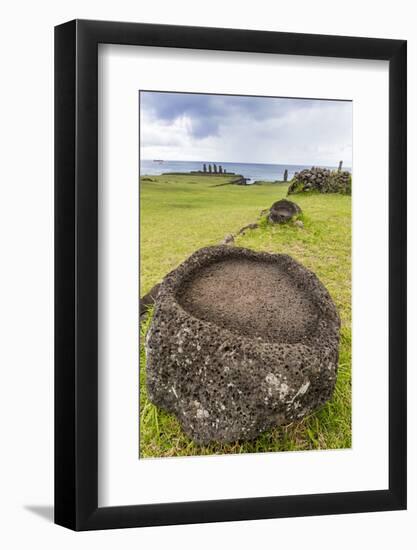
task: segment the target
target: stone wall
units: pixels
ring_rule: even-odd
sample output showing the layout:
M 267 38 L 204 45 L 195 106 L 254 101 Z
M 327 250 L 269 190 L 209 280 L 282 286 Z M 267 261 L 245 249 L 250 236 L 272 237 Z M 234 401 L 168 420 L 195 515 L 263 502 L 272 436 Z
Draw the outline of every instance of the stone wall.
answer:
M 288 195 L 293 194 L 312 191 L 317 191 L 321 193 L 332 193 L 351 194 L 351 174 L 347 171 L 332 171 L 325 168 L 313 167 L 310 169 L 306 169 L 295 173 L 293 178 L 290 183 L 288 190 Z

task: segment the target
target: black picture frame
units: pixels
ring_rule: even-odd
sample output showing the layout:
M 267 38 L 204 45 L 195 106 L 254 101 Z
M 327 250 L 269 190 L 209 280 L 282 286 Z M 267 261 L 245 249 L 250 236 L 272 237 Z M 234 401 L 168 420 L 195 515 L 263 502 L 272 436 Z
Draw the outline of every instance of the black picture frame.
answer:
M 55 27 L 55 523 L 76 530 L 86 530 L 316 515 L 395 510 L 406 509 L 406 40 L 396 40 L 241 30 L 79 20 L 74 20 Z M 389 61 L 389 476 L 389 489 L 328 494 L 314 494 L 112 507 L 98 507 L 98 314 L 98 45 L 105 43 L 277 54 L 383 60 Z

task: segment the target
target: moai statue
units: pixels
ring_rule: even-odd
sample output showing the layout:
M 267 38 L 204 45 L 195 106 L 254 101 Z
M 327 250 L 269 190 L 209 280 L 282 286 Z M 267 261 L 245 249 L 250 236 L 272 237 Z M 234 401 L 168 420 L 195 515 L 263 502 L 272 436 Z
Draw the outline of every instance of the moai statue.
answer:
M 343 163 L 342 159 L 339 163 L 338 170 L 338 172 L 340 172 L 342 168 Z
M 207 169 L 206 164 L 203 164 L 203 172 L 206 173 L 207 171 Z
M 217 173 L 217 168 L 216 164 L 213 164 L 214 173 Z
M 226 169 L 223 169 L 223 173 L 225 174 L 226 173 Z
M 208 169 L 209 173 L 213 172 L 212 171 L 212 167 L 211 164 L 209 164 Z
M 285 169 L 284 174 L 284 182 L 287 182 L 288 178 L 288 169 Z
M 219 165 L 219 173 L 221 174 L 223 172 L 222 167 L 223 166 Z

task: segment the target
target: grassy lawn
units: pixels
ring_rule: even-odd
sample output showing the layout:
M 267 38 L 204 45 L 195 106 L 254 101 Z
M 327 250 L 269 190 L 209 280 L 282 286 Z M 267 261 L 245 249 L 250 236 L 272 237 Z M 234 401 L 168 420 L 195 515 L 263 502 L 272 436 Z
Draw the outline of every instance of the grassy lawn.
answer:
M 303 229 L 290 224 L 273 226 L 262 223 L 258 229 L 251 230 L 236 238 L 235 245 L 263 251 L 288 254 L 316 273 L 330 293 L 339 311 L 342 323 L 338 378 L 333 398 L 321 410 L 285 427 L 277 427 L 263 434 L 254 441 L 234 444 L 213 444 L 203 447 L 196 446 L 182 431 L 174 416 L 158 409 L 147 399 L 145 380 L 146 375 L 143 339 L 150 318 L 143 322 L 141 328 L 140 373 L 140 457 L 180 456 L 273 451 L 346 448 L 351 446 L 351 197 L 337 194 L 290 196 L 303 210 Z M 267 208 L 275 201 L 286 196 L 287 185 L 267 184 L 252 186 L 220 185 L 229 182 L 232 176 L 184 176 L 151 176 L 152 181 L 141 181 L 140 235 L 141 251 L 141 296 L 198 248 L 219 243 L 227 233 L 236 233 L 242 226 L 258 221 L 261 210 Z

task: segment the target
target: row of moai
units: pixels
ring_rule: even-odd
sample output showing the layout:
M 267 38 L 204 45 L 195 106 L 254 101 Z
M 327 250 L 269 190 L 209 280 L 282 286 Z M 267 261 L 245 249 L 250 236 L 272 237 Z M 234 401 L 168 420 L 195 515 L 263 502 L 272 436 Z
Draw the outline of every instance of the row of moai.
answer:
M 220 164 L 217 168 L 217 165 L 213 163 L 213 169 L 211 164 L 208 165 L 208 170 L 206 164 L 203 164 L 203 172 L 206 173 L 218 173 L 223 174 L 221 173 L 226 173 L 226 169 L 224 169 Z

